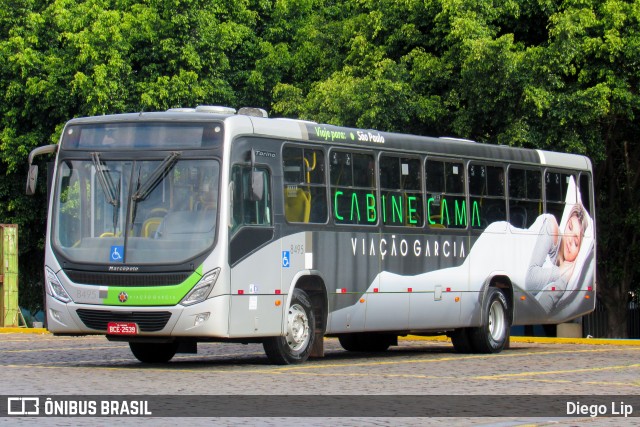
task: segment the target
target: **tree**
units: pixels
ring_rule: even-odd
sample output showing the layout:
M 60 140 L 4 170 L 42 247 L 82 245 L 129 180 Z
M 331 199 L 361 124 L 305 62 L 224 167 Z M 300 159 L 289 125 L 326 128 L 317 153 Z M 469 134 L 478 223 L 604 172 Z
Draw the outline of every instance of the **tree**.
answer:
M 208 103 L 228 105 L 235 103 L 237 76 L 247 72 L 234 67 L 244 55 L 245 41 L 253 39 L 256 14 L 248 8 L 247 1 L 157 0 L 142 3 L 131 0 L 59 0 L 51 2 L 35 0 L 0 0 L 0 92 L 3 97 L 0 107 L 0 222 L 19 224 L 20 304 L 32 310 L 38 309 L 42 285 L 42 254 L 46 214 L 46 186 L 41 182 L 35 199 L 23 196 L 27 153 L 37 146 L 57 142 L 64 123 L 72 117 L 110 113 L 165 109 L 171 107 Z
M 626 337 L 626 310 L 629 294 L 637 285 L 640 273 L 637 261 L 639 254 L 640 216 L 638 212 L 640 198 L 639 177 L 640 147 L 636 141 L 639 129 L 637 118 L 640 111 L 640 96 L 637 91 L 640 75 L 640 65 L 637 58 L 640 53 L 640 10 L 636 2 L 608 0 L 587 2 L 567 2 L 566 6 L 550 17 L 550 34 L 548 46 L 537 60 L 537 78 L 544 83 L 538 86 L 538 92 L 529 91 L 531 104 L 537 105 L 538 122 L 536 127 L 544 138 L 543 143 L 551 148 L 587 154 L 595 161 L 595 185 L 597 197 L 598 252 L 599 258 L 597 275 L 598 295 L 607 309 L 609 336 Z
M 485 142 L 586 154 L 594 160 L 599 234 L 598 295 L 609 312 L 609 336 L 626 336 L 626 305 L 629 292 L 637 286 L 640 270 L 637 263 L 639 247 L 638 190 L 640 147 L 633 139 L 638 132 L 639 24 L 640 9 L 634 1 L 610 0 L 605 1 L 527 2 L 476 2 L 465 0 L 420 2 L 407 0 L 400 6 L 392 2 L 358 1 L 338 26 L 333 23 L 314 27 L 317 34 L 334 34 L 330 41 L 314 38 L 315 49 L 333 57 L 340 66 L 332 68 L 329 75 L 309 85 L 306 81 L 284 82 L 275 86 L 273 107 L 277 112 L 338 124 L 440 135 L 453 135 Z M 292 43 L 298 43 L 310 33 L 302 26 Z
M 4 98 L 0 108 L 0 221 L 21 224 L 21 261 L 38 252 L 42 244 L 44 193 L 29 201 L 21 195 L 26 154 L 34 147 L 57 141 L 64 122 L 74 116 L 160 109 L 201 104 L 246 105 L 265 107 L 275 114 L 336 124 L 428 135 L 456 136 L 489 143 L 587 154 L 594 161 L 598 228 L 598 295 L 608 308 L 610 336 L 624 336 L 627 294 L 638 285 L 640 267 L 635 261 L 639 256 L 638 172 L 640 146 L 633 139 L 638 133 L 640 36 L 639 31 L 640 9 L 635 0 L 498 1 L 452 0 L 280 0 L 276 1 L 132 0 L 0 0 L 0 91 Z

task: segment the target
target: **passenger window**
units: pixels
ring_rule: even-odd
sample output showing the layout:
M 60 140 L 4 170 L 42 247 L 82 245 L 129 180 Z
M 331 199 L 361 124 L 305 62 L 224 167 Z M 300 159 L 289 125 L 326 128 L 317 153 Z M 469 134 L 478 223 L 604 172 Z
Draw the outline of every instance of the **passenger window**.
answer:
M 560 224 L 566 202 L 567 192 L 572 176 L 573 175 L 559 172 L 547 171 L 545 175 L 546 212 L 554 215 L 559 225 Z M 571 204 L 575 204 L 578 201 L 572 199 L 567 202 Z
M 524 169 L 512 167 L 509 170 L 509 223 L 515 227 L 524 229 L 529 227 L 534 223 L 538 216 L 542 214 L 543 210 L 541 192 L 541 172 L 538 170 Z
M 380 161 L 381 211 L 382 221 L 385 225 L 421 227 L 423 223 L 423 205 L 421 187 L 421 163 L 419 159 L 390 156 L 381 156 Z
M 490 224 L 494 222 L 506 220 L 505 179 L 504 169 L 500 166 L 471 163 L 468 170 L 470 193 L 470 215 L 472 228 L 477 229 L 484 229 Z
M 585 173 L 580 173 L 580 188 L 581 200 L 582 204 L 587 212 L 591 215 L 591 191 L 590 193 L 591 185 L 591 176 Z
M 435 228 L 466 228 L 468 223 L 468 216 L 466 202 L 464 180 L 464 167 L 462 162 L 453 161 L 435 160 L 429 159 L 426 163 L 427 217 L 430 227 Z
M 327 218 L 325 171 L 324 154 L 323 150 L 287 146 L 283 150 L 283 160 L 285 216 L 288 222 L 311 223 L 325 223 Z
M 375 162 L 373 155 L 364 153 L 356 153 L 345 151 L 332 150 L 330 154 L 330 174 L 332 210 L 334 221 L 339 224 L 353 224 L 374 225 L 378 222 L 376 200 Z

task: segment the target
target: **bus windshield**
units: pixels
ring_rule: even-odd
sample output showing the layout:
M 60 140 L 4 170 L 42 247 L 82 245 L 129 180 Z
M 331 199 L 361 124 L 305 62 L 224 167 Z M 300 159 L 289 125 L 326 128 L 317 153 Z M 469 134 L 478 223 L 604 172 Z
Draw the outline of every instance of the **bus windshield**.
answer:
M 107 159 L 99 153 L 91 153 L 91 159 L 61 161 L 57 173 L 56 199 L 53 210 L 52 239 L 55 248 L 71 262 L 98 264 L 160 264 L 185 262 L 211 247 L 215 238 L 219 181 L 219 163 L 214 159 L 181 160 L 178 152 L 156 160 L 121 160 Z

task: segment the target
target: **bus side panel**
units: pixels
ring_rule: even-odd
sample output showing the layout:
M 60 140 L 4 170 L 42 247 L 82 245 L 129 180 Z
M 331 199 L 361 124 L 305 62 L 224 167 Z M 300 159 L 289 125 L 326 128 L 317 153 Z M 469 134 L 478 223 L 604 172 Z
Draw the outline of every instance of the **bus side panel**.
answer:
M 461 305 L 458 297 L 468 289 L 468 266 L 464 264 L 468 243 L 466 232 L 439 232 L 428 234 L 384 234 L 381 238 L 381 244 L 383 259 L 382 263 L 383 267 L 380 276 L 380 287 L 387 302 L 386 313 L 393 312 L 397 317 L 395 321 L 398 325 L 403 321 L 404 328 L 396 327 L 397 330 L 429 331 L 458 326 L 460 322 Z M 401 306 L 393 306 L 394 300 L 402 296 Z M 382 317 L 379 313 L 375 313 L 375 317 Z
M 544 252 L 540 254 L 540 248 L 546 251 L 547 243 L 562 238 L 549 232 L 544 223 L 552 217 L 544 213 L 527 229 L 516 228 L 503 221 L 490 224 L 477 239 L 469 253 L 467 260 L 470 265 L 470 292 L 480 292 L 497 276 L 507 277 L 496 281 L 509 281 L 513 288 L 514 324 L 534 324 L 559 323 L 589 312 L 593 307 L 595 263 L 593 245 L 585 235 L 580 253 L 572 267 L 570 279 L 565 281 L 562 270 L 552 258 L 550 254 Z M 477 326 L 479 319 L 474 313 L 470 326 Z
M 231 337 L 274 336 L 282 334 L 283 298 L 281 284 L 281 248 L 279 240 L 275 240 L 257 250 L 233 266 L 231 270 L 231 300 L 229 332 Z M 280 301 L 280 305 L 276 305 L 276 301 Z
M 362 254 L 362 249 L 358 242 L 358 236 L 370 236 L 370 234 L 343 232 L 338 230 L 314 233 L 313 246 L 313 257 L 314 269 L 319 270 L 327 280 L 327 287 L 329 307 L 329 315 L 327 332 L 335 333 L 344 332 L 359 332 L 364 331 L 368 313 L 370 297 L 378 286 L 379 259 L 376 254 L 355 257 L 355 253 Z M 374 234 L 376 229 L 371 229 Z
M 337 233 L 326 232 L 318 235 L 318 269 L 332 279 L 333 284 L 330 293 L 330 333 L 366 331 L 405 331 L 410 329 L 429 330 L 459 325 L 461 305 L 454 299 L 468 289 L 468 267 L 463 265 L 468 248 L 468 241 L 465 234 L 451 235 L 442 234 L 432 235 L 417 234 Z
M 461 306 L 460 302 L 461 292 L 456 292 L 448 291 L 440 285 L 436 285 L 433 292 L 424 292 L 412 293 L 410 299 L 410 320 L 409 329 L 413 331 L 455 328 L 460 325 L 460 320 Z

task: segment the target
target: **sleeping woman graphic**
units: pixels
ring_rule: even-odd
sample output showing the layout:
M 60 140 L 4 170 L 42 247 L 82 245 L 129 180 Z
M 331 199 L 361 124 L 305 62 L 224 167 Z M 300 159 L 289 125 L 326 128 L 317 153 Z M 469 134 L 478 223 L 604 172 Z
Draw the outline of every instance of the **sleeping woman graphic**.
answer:
M 525 288 L 534 295 L 543 308 L 548 312 L 552 311 L 563 296 L 572 280 L 576 269 L 582 266 L 576 263 L 589 224 L 588 215 L 581 204 L 575 204 L 571 207 L 565 222 L 563 233 L 559 233 L 560 228 L 554 216 L 546 214 L 541 217 L 542 225 L 532 253 L 525 281 Z

